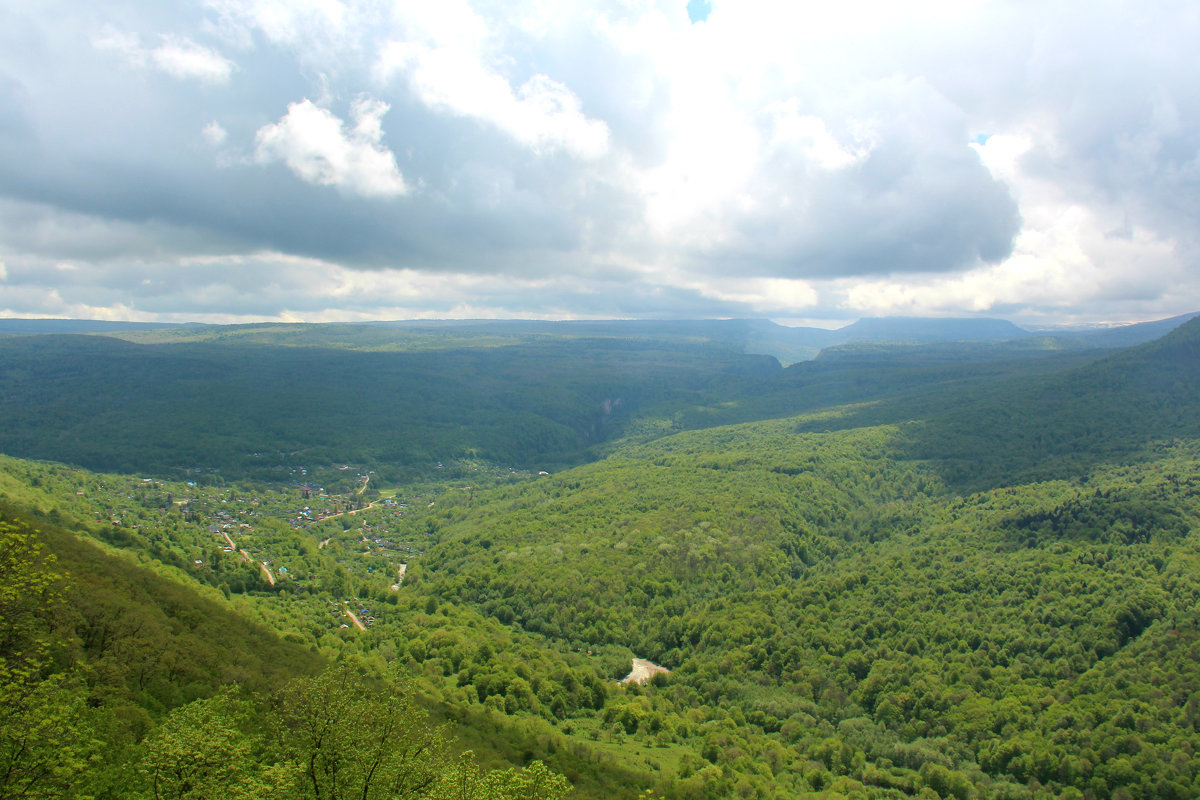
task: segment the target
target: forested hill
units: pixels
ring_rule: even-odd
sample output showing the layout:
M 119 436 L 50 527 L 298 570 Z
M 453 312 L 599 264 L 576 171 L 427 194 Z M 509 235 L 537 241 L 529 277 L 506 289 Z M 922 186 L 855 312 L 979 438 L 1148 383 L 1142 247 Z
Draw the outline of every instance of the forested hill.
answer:
M 1200 351 L 1200 318 L 1192 317 L 1174 328 L 1163 336 L 1143 348 L 1143 352 L 1151 354 L 1158 354 L 1162 357 L 1180 359 L 1194 358 Z M 1137 352 L 1126 353 L 1127 358 L 1137 359 Z
M 361 463 L 392 477 L 454 459 L 477 458 L 524 468 L 545 469 L 586 460 L 588 448 L 622 433 L 630 418 L 661 405 L 676 405 L 727 395 L 745 381 L 771 376 L 780 366 L 769 356 L 746 355 L 719 345 L 609 339 L 561 339 L 498 347 L 488 339 L 433 349 L 420 340 L 414 350 L 378 352 L 337 347 L 258 344 L 244 332 L 232 331 L 229 339 L 171 344 L 138 344 L 97 336 L 43 336 L 0 339 L 0 412 L 8 422 L 0 432 L 0 451 L 19 456 L 50 459 L 103 469 L 177 475 L 184 469 L 277 478 L 291 467 L 338 462 Z
M 173 569 L 135 565 L 147 552 L 109 552 L 35 513 L 0 500 L 0 757 L 0 797 L 110 800 L 229 797 L 304 800 L 355 797 L 419 796 L 428 800 L 561 800 L 571 784 L 536 762 L 525 769 L 485 770 L 431 718 L 409 676 L 355 658 L 348 647 L 337 665 L 295 634 L 285 637 L 249 617 L 258 616 L 251 606 L 200 590 Z M 24 471 L 42 478 L 63 473 L 30 464 Z M 73 471 L 71 479 L 97 478 Z
M 912 429 L 911 457 L 936 461 L 950 483 L 967 487 L 985 487 L 1035 479 L 1080 476 L 1095 464 L 1141 458 L 1157 442 L 1200 436 L 1200 319 L 1192 319 L 1163 338 L 1060 373 L 994 383 Z
M 606 714 L 627 737 L 665 747 L 692 741 L 700 758 L 682 758 L 664 789 L 671 797 L 824 797 L 1189 798 L 1200 786 L 1194 759 L 1176 757 L 1200 748 L 1196 687 L 1200 684 L 1200 544 L 1195 499 L 1200 491 L 1196 440 L 1157 447 L 1134 465 L 1095 463 L 1065 480 L 1017 482 L 966 495 L 946 490 L 936 462 L 913 461 L 906 452 L 906 425 L 815 431 L 829 414 L 680 433 L 621 451 L 605 461 L 538 481 L 444 504 L 421 572 L 423 584 L 499 619 L 583 650 L 623 644 L 673 670 L 654 690 L 631 697 Z M 508 685 L 489 676 L 489 693 Z
M 71 798 L 233 797 L 332 798 L 323 774 L 370 793 L 366 753 L 394 780 L 417 773 L 436 800 L 561 798 L 571 781 L 575 798 L 636 798 L 648 789 L 670 800 L 797 797 L 1183 800 L 1200 795 L 1200 506 L 1200 435 L 1197 404 L 1200 320 L 1156 342 L 1119 353 L 1002 345 L 875 347 L 790 367 L 716 343 L 593 337 L 418 336 L 409 346 L 347 329 L 300 330 L 289 346 L 256 329 L 137 333 L 130 341 L 74 336 L 0 339 L 0 443 L 64 461 L 160 466 L 166 474 L 98 474 L 60 464 L 0 458 L 0 670 L 0 742 L 37 741 L 38 784 Z M 646 685 L 618 683 L 636 655 L 668 668 Z M 468 739 L 455 748 L 414 703 L 418 699 Z M 0 764 L 29 765 L 28 751 L 0 747 Z M 305 737 L 328 723 L 339 738 L 327 747 Z M 318 459 L 338 484 L 314 479 Z M 559 468 L 516 470 L 558 458 Z M 308 674 L 333 660 L 347 667 Z
M 438 462 L 473 458 L 535 470 L 555 469 L 597 458 L 597 447 L 625 437 L 781 416 L 848 403 L 869 403 L 830 425 L 843 426 L 924 420 L 913 433 L 912 457 L 938 460 L 953 485 L 980 486 L 1022 475 L 1048 475 L 1067 462 L 1086 464 L 1138 448 L 1155 435 L 1184 435 L 1195 428 L 1195 358 L 1189 346 L 1199 323 L 1193 319 L 1160 341 L 1111 356 L 1043 338 L 910 345 L 859 343 L 829 350 L 822 358 L 781 369 L 773 358 L 740 353 L 741 344 L 701 340 L 719 329 L 743 336 L 776 334 L 751 323 L 500 323 L 388 326 L 271 326 L 183 327 L 121 334 L 130 341 L 101 336 L 55 335 L 0 338 L 0 411 L 10 423 L 0 430 L 0 451 L 106 469 L 176 475 L 182 470 L 276 478 L 292 469 L 349 462 L 365 465 L 389 478 L 433 469 Z M 929 328 L 927 321 L 887 322 L 888 331 Z M 935 327 L 941 335 L 965 329 L 953 319 Z
M 215 592 L 206 596 L 186 585 L 128 559 L 104 552 L 100 546 L 6 500 L 0 500 L 0 609 L 0 666 L 4 678 L 0 696 L 0 797 L 74 797 L 76 792 L 109 796 L 132 791 L 137 765 L 125 761 L 138 753 L 130 747 L 150 729 L 153 717 L 236 683 L 264 694 L 299 676 L 315 673 L 323 661 L 305 646 L 282 640 L 276 632 L 240 616 Z

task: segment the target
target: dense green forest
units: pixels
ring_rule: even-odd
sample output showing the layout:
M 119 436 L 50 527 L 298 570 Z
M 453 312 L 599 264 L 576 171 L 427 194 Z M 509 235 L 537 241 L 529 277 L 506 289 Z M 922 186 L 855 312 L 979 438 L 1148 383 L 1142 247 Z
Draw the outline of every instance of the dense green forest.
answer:
M 468 457 L 527 467 L 557 467 L 587 459 L 587 449 L 614 436 L 636 412 L 664 404 L 675 405 L 725 392 L 745 378 L 778 372 L 778 363 L 768 356 L 747 356 L 720 346 L 610 340 L 555 340 L 510 347 L 487 338 L 470 346 L 427 347 L 424 338 L 401 341 L 411 349 L 383 352 L 335 347 L 258 345 L 247 331 L 222 340 L 165 344 L 132 344 L 115 338 L 74 335 L 0 338 L 0 409 L 9 423 L 0 434 L 0 450 L 11 455 L 53 459 L 103 470 L 151 473 L 178 477 L 187 469 L 276 480 L 291 467 L 338 462 L 365 463 L 393 480 L 432 468 L 436 462 Z
M 1191 321 L 1150 343 L 1114 352 L 1039 341 L 839 346 L 791 367 L 718 341 L 648 336 L 569 336 L 524 330 L 182 328 L 107 336 L 31 336 L 0 339 L 0 402 L 12 423 L 0 437 L 0 676 L 0 797 L 212 797 L 464 797 L 1191 798 L 1200 791 L 1200 322 Z M 666 668 L 644 683 L 619 683 L 637 657 Z

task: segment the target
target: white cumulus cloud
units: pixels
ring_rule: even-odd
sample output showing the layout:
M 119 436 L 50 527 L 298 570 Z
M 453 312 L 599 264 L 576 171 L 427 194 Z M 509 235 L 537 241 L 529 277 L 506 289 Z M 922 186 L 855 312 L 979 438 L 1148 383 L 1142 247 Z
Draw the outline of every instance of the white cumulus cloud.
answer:
M 805 161 L 820 169 L 827 170 L 841 169 L 862 162 L 869 154 L 875 143 L 868 136 L 860 135 L 853 142 L 845 143 L 838 140 L 820 117 L 802 112 L 799 100 L 794 98 L 771 105 L 767 110 L 773 115 L 774 128 L 770 142 L 771 147 L 779 151 L 794 152 Z
M 409 188 L 399 170 L 393 153 L 382 145 L 382 118 L 389 108 L 387 103 L 363 97 L 354 102 L 351 109 L 354 124 L 350 127 L 328 110 L 317 106 L 308 99 L 289 104 L 287 113 L 278 122 L 261 127 L 256 134 L 255 159 L 261 163 L 282 161 L 299 177 L 308 183 L 332 186 L 367 197 L 392 197 L 405 194 Z
M 486 67 L 471 49 L 458 46 L 441 47 L 406 41 L 393 41 L 383 49 L 375 69 L 378 80 L 385 82 L 401 74 L 418 98 L 430 108 L 476 119 L 494 126 L 521 143 L 533 149 L 563 150 L 582 158 L 596 158 L 608 151 L 609 133 L 607 125 L 584 114 L 580 99 L 565 85 L 543 74 L 535 74 L 515 90 L 504 76 Z

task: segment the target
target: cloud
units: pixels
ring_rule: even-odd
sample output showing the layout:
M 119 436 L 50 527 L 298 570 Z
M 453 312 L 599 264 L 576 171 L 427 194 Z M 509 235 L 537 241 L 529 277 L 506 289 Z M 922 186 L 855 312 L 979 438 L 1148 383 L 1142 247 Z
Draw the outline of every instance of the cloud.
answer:
M 94 268 L 100 273 L 108 262 L 166 260 L 203 253 L 228 253 L 242 244 L 237 242 L 217 243 L 209 232 L 159 221 L 134 221 L 116 220 L 99 215 L 66 211 L 49 204 L 23 202 L 0 198 L 0 260 L 8 263 L 11 275 L 27 274 L 23 265 L 77 264 L 81 278 Z M 39 267 L 30 267 L 34 276 Z
M 868 157 L 875 144 L 868 130 L 852 137 L 851 141 L 844 143 L 833 135 L 823 119 L 814 115 L 802 113 L 800 102 L 796 97 L 770 105 L 766 111 L 774 117 L 769 147 L 778 152 L 793 151 L 802 160 L 821 170 L 838 170 L 860 163 Z
M 583 112 L 579 98 L 566 86 L 543 74 L 535 74 L 514 90 L 504 77 L 486 68 L 472 52 L 448 47 L 434 47 L 412 42 L 390 42 L 383 51 L 374 69 L 378 80 L 385 83 L 397 75 L 405 77 L 409 87 L 423 103 L 435 110 L 465 116 L 493 125 L 519 142 L 535 150 L 563 150 L 582 158 L 598 158 L 608 149 L 608 129 L 604 122 L 588 118 Z
M 736 268 L 760 276 L 807 278 L 958 270 L 1005 259 L 1020 228 L 1020 214 L 1007 185 L 991 173 L 970 146 L 962 112 L 925 81 L 890 78 L 862 84 L 834 101 L 818 105 L 793 97 L 766 105 L 757 117 L 715 98 L 712 109 L 688 108 L 682 124 L 697 132 L 660 167 L 646 173 L 642 188 L 658 239 L 672 244 L 693 269 L 719 273 Z
M 289 46 L 305 46 L 318 39 L 335 38 L 344 33 L 349 13 L 348 6 L 337 0 L 206 0 L 205 4 L 215 15 L 214 29 L 226 38 L 244 48 L 252 47 L 253 31 L 259 31 L 272 43 Z
M 141 68 L 151 66 L 168 75 L 180 80 L 196 80 L 204 84 L 217 85 L 227 84 L 235 67 L 234 63 L 213 50 L 198 44 L 188 38 L 162 34 L 160 45 L 152 48 L 143 47 L 137 34 L 120 32 L 112 28 L 108 28 L 93 40 L 93 46 L 99 50 L 112 51 L 121 55 L 130 65 Z
M 137 34 L 119 31 L 109 25 L 92 39 L 92 46 L 99 50 L 114 52 L 124 57 L 126 61 L 135 66 L 144 67 L 147 61 L 148 51 L 141 46 L 140 38 Z
M 301 179 L 312 184 L 333 186 L 366 197 L 394 197 L 410 191 L 398 169 L 394 155 L 382 145 L 382 119 L 389 109 L 388 104 L 362 96 L 350 106 L 354 125 L 347 130 L 342 120 L 307 99 L 289 104 L 287 114 L 276 123 L 263 126 L 255 135 L 255 159 L 262 164 L 281 160 Z
M 776 316 L 783 314 L 791 315 L 813 308 L 821 297 L 811 282 L 793 279 L 720 277 L 713 279 L 690 279 L 685 276 L 672 276 L 665 284 L 679 286 L 695 292 L 700 296 L 752 314 Z
M 1039 320 L 1062 317 L 1147 318 L 1200 309 L 1200 280 L 1193 255 L 1200 246 L 1200 86 L 1195 80 L 1200 19 L 1185 0 L 1146 6 L 1119 2 L 1081 17 L 1075 3 L 863 2 L 821 6 L 753 0 L 688 9 L 683 2 L 450 0 L 432 5 L 365 0 L 203 0 L 192 5 L 126 0 L 119 6 L 48 1 L 0 8 L 0 259 L 7 268 L 0 309 L 120 309 L 124 313 L 239 315 L 427 314 L 852 317 L 861 313 L 1000 314 Z
M 162 44 L 150 51 L 149 56 L 154 65 L 167 74 L 178 79 L 194 79 L 211 84 L 227 84 L 234 67 L 234 63 L 215 52 L 186 39 L 166 36 Z
M 228 133 L 224 127 L 214 120 L 205 125 L 201 132 L 206 142 L 215 147 L 222 145 L 228 137 Z

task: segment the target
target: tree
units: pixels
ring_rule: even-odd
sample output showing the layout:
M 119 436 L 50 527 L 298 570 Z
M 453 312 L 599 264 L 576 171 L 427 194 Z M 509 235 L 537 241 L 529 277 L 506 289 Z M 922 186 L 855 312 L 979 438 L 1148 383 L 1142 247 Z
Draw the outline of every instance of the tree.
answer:
M 362 800 L 428 797 L 443 775 L 451 757 L 443 728 L 433 726 L 409 694 L 391 685 L 370 686 L 355 669 L 343 664 L 329 669 L 312 678 L 300 678 L 288 684 L 277 700 L 284 753 L 295 769 L 294 780 L 297 796 L 314 800 Z
M 470 750 L 455 759 L 444 729 L 433 725 L 402 685 L 391 682 L 372 682 L 348 664 L 339 664 L 314 677 L 294 680 L 276 697 L 280 742 L 294 797 L 315 800 L 401 800 L 408 797 L 424 800 L 561 800 L 571 788 L 568 781 L 536 761 L 524 769 L 485 772 L 479 768 Z
M 54 797 L 65 794 L 84 763 L 86 738 L 80 735 L 80 694 L 65 673 L 51 674 L 50 641 L 47 619 L 54 619 L 61 604 L 60 577 L 51 570 L 52 560 L 44 555 L 35 533 L 22 519 L 12 519 L 0 512 L 0 799 Z
M 201 800 L 212 796 L 239 800 L 268 796 L 272 785 L 280 777 L 260 767 L 255 760 L 254 746 L 257 738 L 242 731 L 249 716 L 247 704 L 237 699 L 229 689 L 213 697 L 192 702 L 173 711 L 147 739 L 140 771 L 146 780 L 143 796 L 157 800 Z
M 561 800 L 571 789 L 570 783 L 562 776 L 552 772 L 539 761 L 532 762 L 526 769 L 513 769 L 484 773 L 476 766 L 472 752 L 468 751 L 461 756 L 452 774 L 443 783 L 437 796 L 438 800 Z

